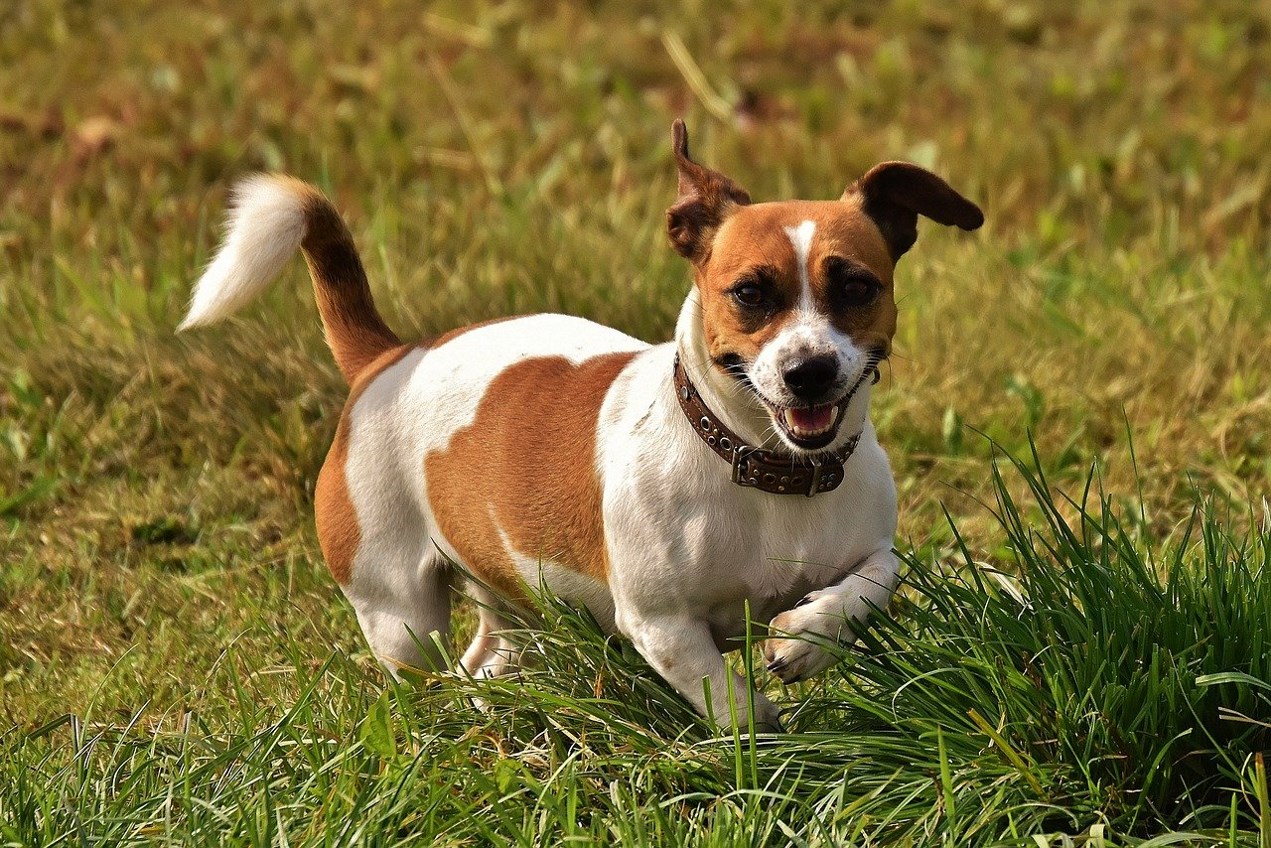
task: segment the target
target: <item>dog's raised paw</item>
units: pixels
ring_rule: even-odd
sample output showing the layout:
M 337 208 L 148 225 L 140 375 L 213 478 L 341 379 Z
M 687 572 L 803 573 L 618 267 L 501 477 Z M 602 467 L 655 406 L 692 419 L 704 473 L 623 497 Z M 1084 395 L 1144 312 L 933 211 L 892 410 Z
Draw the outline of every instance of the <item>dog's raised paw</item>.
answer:
M 821 630 L 825 623 L 820 616 L 805 604 L 775 616 L 769 626 L 770 630 L 783 635 L 769 637 L 762 642 L 761 650 L 768 671 L 787 684 L 798 682 L 813 676 L 824 670 L 834 663 L 836 657 L 822 646 L 829 639 Z
M 833 657 L 820 647 L 807 641 L 791 638 L 767 639 L 763 649 L 767 669 L 784 683 L 790 684 L 804 680 L 827 668 L 833 661 Z

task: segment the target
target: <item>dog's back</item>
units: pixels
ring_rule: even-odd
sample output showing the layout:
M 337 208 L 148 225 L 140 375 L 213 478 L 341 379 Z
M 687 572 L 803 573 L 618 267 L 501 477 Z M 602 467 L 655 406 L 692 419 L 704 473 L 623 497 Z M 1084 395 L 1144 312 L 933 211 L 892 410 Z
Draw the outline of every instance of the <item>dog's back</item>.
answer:
M 543 564 L 568 563 L 583 582 L 597 584 L 583 596 L 602 596 L 606 569 L 596 431 L 600 408 L 614 379 L 646 344 L 610 328 L 567 315 L 535 315 L 477 324 L 416 344 L 403 344 L 378 315 L 352 238 L 336 210 L 314 187 L 285 176 L 256 176 L 237 186 L 225 242 L 198 282 L 183 329 L 220 321 L 261 293 L 299 249 L 307 260 L 328 342 L 351 391 L 315 490 L 315 518 L 325 561 L 355 607 L 368 640 L 390 667 L 441 664 L 432 642 L 449 632 L 452 560 L 465 566 L 480 582 L 491 631 L 500 624 L 495 608 L 503 599 L 524 600 L 526 587 L 537 585 Z

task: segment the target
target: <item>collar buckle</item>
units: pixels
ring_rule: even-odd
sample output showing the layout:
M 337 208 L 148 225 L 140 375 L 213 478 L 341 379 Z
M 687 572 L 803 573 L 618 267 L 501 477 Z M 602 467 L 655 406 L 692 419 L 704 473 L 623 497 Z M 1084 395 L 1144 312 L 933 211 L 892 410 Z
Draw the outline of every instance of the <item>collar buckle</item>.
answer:
M 757 486 L 757 480 L 747 477 L 745 469 L 746 461 L 757 449 L 749 446 L 737 445 L 734 450 L 732 462 L 732 482 L 738 485 L 748 487 Z
M 815 458 L 809 457 L 808 461 L 810 465 L 809 484 L 806 496 L 810 498 L 819 493 L 819 489 L 822 473 L 822 463 Z

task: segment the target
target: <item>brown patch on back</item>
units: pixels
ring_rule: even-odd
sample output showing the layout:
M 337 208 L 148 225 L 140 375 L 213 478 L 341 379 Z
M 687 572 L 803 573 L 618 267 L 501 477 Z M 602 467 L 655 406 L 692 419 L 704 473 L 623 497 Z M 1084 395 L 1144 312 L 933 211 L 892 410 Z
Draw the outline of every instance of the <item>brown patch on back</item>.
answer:
M 454 329 L 412 345 L 398 345 L 381 353 L 359 368 L 352 378 L 352 387 L 343 409 L 331 447 L 317 478 L 315 489 L 315 522 L 324 559 L 336 582 L 343 586 L 350 580 L 353 562 L 361 539 L 361 531 L 348 490 L 345 468 L 347 464 L 350 414 L 361 395 L 378 376 L 413 350 L 421 348 L 435 348 L 471 330 L 510 319 L 498 318 Z
M 317 478 L 315 489 L 315 520 L 319 542 L 326 563 L 337 583 L 343 586 L 349 582 L 354 558 L 361 539 L 361 532 L 354 506 L 349 495 L 345 470 L 348 454 L 350 412 L 363 392 L 378 375 L 417 347 L 413 345 L 401 345 L 382 353 L 359 372 L 341 415 L 332 445 Z
M 608 568 L 603 532 L 601 482 L 595 470 L 596 430 L 600 408 L 613 381 L 636 353 L 624 352 L 599 356 L 574 365 L 562 357 L 530 358 L 508 368 L 489 384 L 472 424 L 455 433 L 446 449 L 430 453 L 424 460 L 429 497 L 439 530 L 480 578 L 512 598 L 525 598 L 523 581 L 509 555 L 500 529 L 516 552 L 567 567 L 604 582 Z

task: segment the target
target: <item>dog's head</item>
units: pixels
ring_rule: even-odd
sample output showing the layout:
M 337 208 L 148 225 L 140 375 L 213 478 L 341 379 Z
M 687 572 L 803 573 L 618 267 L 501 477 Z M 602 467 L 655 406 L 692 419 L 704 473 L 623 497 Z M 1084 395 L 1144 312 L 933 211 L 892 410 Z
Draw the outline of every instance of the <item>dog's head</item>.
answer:
M 798 452 L 832 450 L 864 427 L 865 405 L 850 402 L 873 375 L 878 363 L 889 355 L 896 324 L 893 272 L 896 262 L 916 241 L 918 214 L 970 231 L 984 223 L 982 211 L 935 175 L 915 165 L 899 162 L 880 163 L 846 189 L 839 201 L 792 201 L 752 204 L 748 193 L 726 176 L 691 160 L 684 122 L 675 121 L 673 139 L 679 177 L 679 197 L 667 213 L 668 234 L 674 249 L 693 264 L 702 322 L 702 336 L 711 367 L 750 390 L 766 409 L 782 441 Z M 849 406 L 859 406 L 859 412 L 849 417 Z M 848 417 L 860 419 L 845 427 Z

